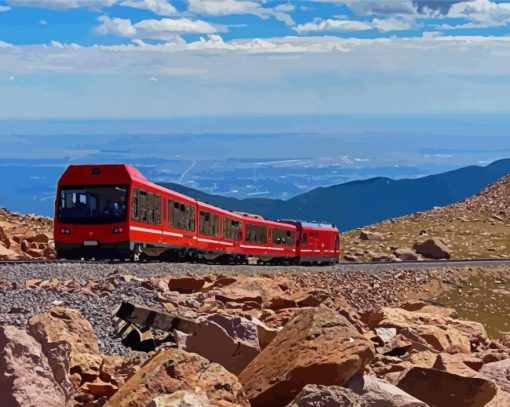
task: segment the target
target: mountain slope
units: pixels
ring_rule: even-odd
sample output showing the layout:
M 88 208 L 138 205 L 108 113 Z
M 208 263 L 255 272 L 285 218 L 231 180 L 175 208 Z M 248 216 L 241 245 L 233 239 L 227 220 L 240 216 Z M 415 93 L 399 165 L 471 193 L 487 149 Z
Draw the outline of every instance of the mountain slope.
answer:
M 510 173 L 510 158 L 495 162 L 485 167 L 471 166 L 448 172 L 416 179 L 394 180 L 380 177 L 362 181 L 355 181 L 324 188 L 318 188 L 285 201 L 259 198 L 239 199 L 207 194 L 199 191 L 176 184 L 162 184 L 169 188 L 215 205 L 231 210 L 237 210 L 259 214 L 267 218 L 292 218 L 306 220 L 318 220 L 332 222 L 344 231 L 382 221 L 389 218 L 403 216 L 418 211 L 430 209 L 436 206 L 444 206 L 463 199 L 476 193 L 502 177 Z
M 378 258 L 391 257 L 395 249 L 410 249 L 417 243 L 432 237 L 440 237 L 446 242 L 450 249 L 451 258 L 457 259 L 496 258 L 510 258 L 510 175 L 503 178 L 475 195 L 457 203 L 448 206 L 389 220 L 363 228 L 364 231 L 377 232 L 379 240 L 360 240 L 360 231 L 351 231 L 343 235 L 343 245 L 344 255 L 353 260 L 368 261 Z

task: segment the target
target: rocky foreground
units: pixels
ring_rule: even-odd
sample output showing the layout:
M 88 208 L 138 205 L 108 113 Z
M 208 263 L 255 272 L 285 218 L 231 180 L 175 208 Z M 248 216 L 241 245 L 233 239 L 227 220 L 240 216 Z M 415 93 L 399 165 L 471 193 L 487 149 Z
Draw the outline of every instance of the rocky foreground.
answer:
M 342 235 L 342 244 L 344 260 L 356 262 L 363 261 L 413 261 L 427 259 L 477 259 L 510 258 L 510 174 L 473 196 L 455 204 L 394 219 L 390 219 L 359 230 L 353 230 Z
M 426 269 L 412 271 L 401 268 L 382 270 L 318 272 L 314 269 L 296 268 L 230 267 L 195 265 L 97 265 L 0 265 L 0 391 L 3 406 L 199 406 L 485 406 L 510 406 L 510 336 L 503 333 L 490 338 L 481 323 L 459 319 L 454 309 L 433 304 L 427 300 L 446 290 L 458 290 L 466 285 L 470 276 L 482 275 L 504 284 L 510 283 L 510 269 L 504 267 L 488 269 Z
M 12 212 L 0 207 L 0 260 L 22 260 L 46 258 L 51 259 L 55 257 L 53 234 L 53 223 L 52 219 L 32 214 L 20 214 Z

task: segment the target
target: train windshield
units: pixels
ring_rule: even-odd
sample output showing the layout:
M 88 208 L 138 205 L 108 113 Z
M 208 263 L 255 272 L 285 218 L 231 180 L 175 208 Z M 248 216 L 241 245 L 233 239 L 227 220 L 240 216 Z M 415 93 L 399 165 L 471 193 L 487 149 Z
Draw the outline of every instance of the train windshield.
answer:
M 58 220 L 63 223 L 86 224 L 98 224 L 113 223 L 125 221 L 127 213 L 127 197 L 128 185 L 123 185 L 109 186 L 104 185 L 100 186 L 64 186 L 60 189 L 60 193 L 58 213 Z

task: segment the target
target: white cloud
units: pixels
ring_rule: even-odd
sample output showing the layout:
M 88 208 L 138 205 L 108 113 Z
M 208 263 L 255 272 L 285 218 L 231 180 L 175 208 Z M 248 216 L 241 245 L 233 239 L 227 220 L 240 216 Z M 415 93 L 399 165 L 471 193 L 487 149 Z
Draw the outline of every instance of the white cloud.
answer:
M 457 26 L 453 25 L 449 28 L 471 28 L 488 27 L 506 25 L 510 23 L 510 4 L 500 3 L 496 3 L 489 0 L 474 0 L 453 4 L 448 13 L 447 17 L 452 18 L 462 18 L 467 20 L 471 23 L 463 24 Z
M 371 30 L 373 27 L 369 24 L 360 21 L 346 20 L 340 20 L 328 19 L 326 20 L 316 20 L 316 21 L 298 25 L 294 28 L 298 33 L 310 32 L 333 31 L 362 31 Z
M 51 41 L 50 45 L 55 48 L 63 49 L 64 47 L 64 46 L 61 42 L 57 41 Z
M 122 6 L 134 8 L 145 9 L 151 11 L 156 14 L 164 16 L 169 16 L 178 13 L 174 6 L 170 4 L 167 0 L 127 0 L 120 3 Z
M 263 114 L 347 112 L 415 112 L 508 110 L 509 82 L 501 79 L 510 77 L 510 37 L 458 36 L 429 35 L 425 37 L 362 39 L 325 36 L 291 37 L 225 41 L 217 34 L 197 41 L 187 43 L 181 40 L 160 44 L 148 44 L 141 41 L 127 45 L 84 47 L 76 49 L 64 43 L 62 48 L 35 46 L 20 46 L 0 49 L 0 76 L 7 78 L 15 72 L 18 77 L 29 75 L 32 83 L 45 86 L 19 87 L 0 85 L 0 116 L 5 117 L 25 117 L 28 110 L 32 116 L 148 116 L 218 114 Z M 63 88 L 59 79 L 84 77 L 91 79 L 84 88 L 83 81 L 66 80 L 67 86 Z M 148 86 L 150 77 L 159 79 L 157 86 Z M 54 79 L 48 80 L 47 72 L 51 72 Z
M 97 18 L 101 23 L 99 26 L 95 27 L 95 31 L 100 34 L 105 35 L 110 34 L 128 37 L 136 35 L 136 30 L 133 26 L 130 20 L 126 19 L 116 18 L 111 18 L 107 16 L 101 16 Z
M 295 24 L 291 16 L 286 13 L 295 9 L 292 4 L 284 3 L 272 8 L 262 7 L 260 2 L 248 0 L 188 0 L 188 8 L 190 12 L 199 14 L 215 16 L 242 14 L 252 14 L 264 19 L 272 16 L 288 25 L 293 25 Z
M 9 78 L 9 81 L 14 81 L 15 79 L 15 77 L 13 76 L 9 76 L 8 80 Z
M 14 46 L 11 44 L 0 40 L 0 49 L 3 48 L 11 48 Z
M 150 77 L 149 80 L 150 82 L 154 82 L 154 83 L 158 82 L 158 79 L 154 77 Z
M 60 10 L 64 10 L 80 8 L 86 8 L 95 10 L 99 10 L 105 7 L 110 7 L 116 4 L 120 0 L 7 0 L 10 5 L 15 6 L 26 7 L 43 8 Z
M 151 19 L 145 20 L 132 24 L 129 19 L 111 18 L 107 16 L 102 16 L 97 19 L 102 23 L 94 30 L 100 34 L 110 34 L 128 37 L 135 37 L 138 39 L 160 39 L 167 40 L 172 39 L 181 34 L 199 33 L 200 34 L 208 34 L 217 32 L 218 30 L 207 22 L 200 20 L 193 20 L 186 18 L 178 18 L 174 19 L 166 18 L 159 20 Z
M 389 18 L 383 19 L 375 18 L 371 21 L 362 21 L 342 19 L 329 19 L 325 20 L 317 19 L 315 21 L 299 25 L 294 28 L 298 33 L 315 32 L 328 32 L 337 31 L 348 32 L 363 31 L 375 29 L 381 32 L 386 32 L 407 30 L 412 28 L 413 24 L 410 20 L 406 20 L 401 18 Z
M 375 18 L 372 20 L 372 24 L 379 32 L 387 32 L 408 30 L 414 28 L 414 25 L 412 21 L 403 19 L 394 18 L 390 18 L 382 19 Z
M 4 6 L 0 5 L 0 12 L 5 12 L 10 10 L 12 9 L 8 6 Z

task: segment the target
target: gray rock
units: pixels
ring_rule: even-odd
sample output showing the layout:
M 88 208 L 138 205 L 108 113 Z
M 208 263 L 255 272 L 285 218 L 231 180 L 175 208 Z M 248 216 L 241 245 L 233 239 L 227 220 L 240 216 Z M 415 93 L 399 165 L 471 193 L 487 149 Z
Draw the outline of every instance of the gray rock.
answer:
M 287 405 L 287 407 L 361 407 L 361 397 L 349 389 L 343 387 L 337 386 L 309 385 L 311 384 L 305 386 L 292 402 Z
M 352 377 L 347 386 L 347 387 L 362 397 L 361 404 L 364 407 L 426 407 L 429 405 L 412 396 L 395 386 L 383 380 L 370 376 L 363 376 L 358 374 Z

